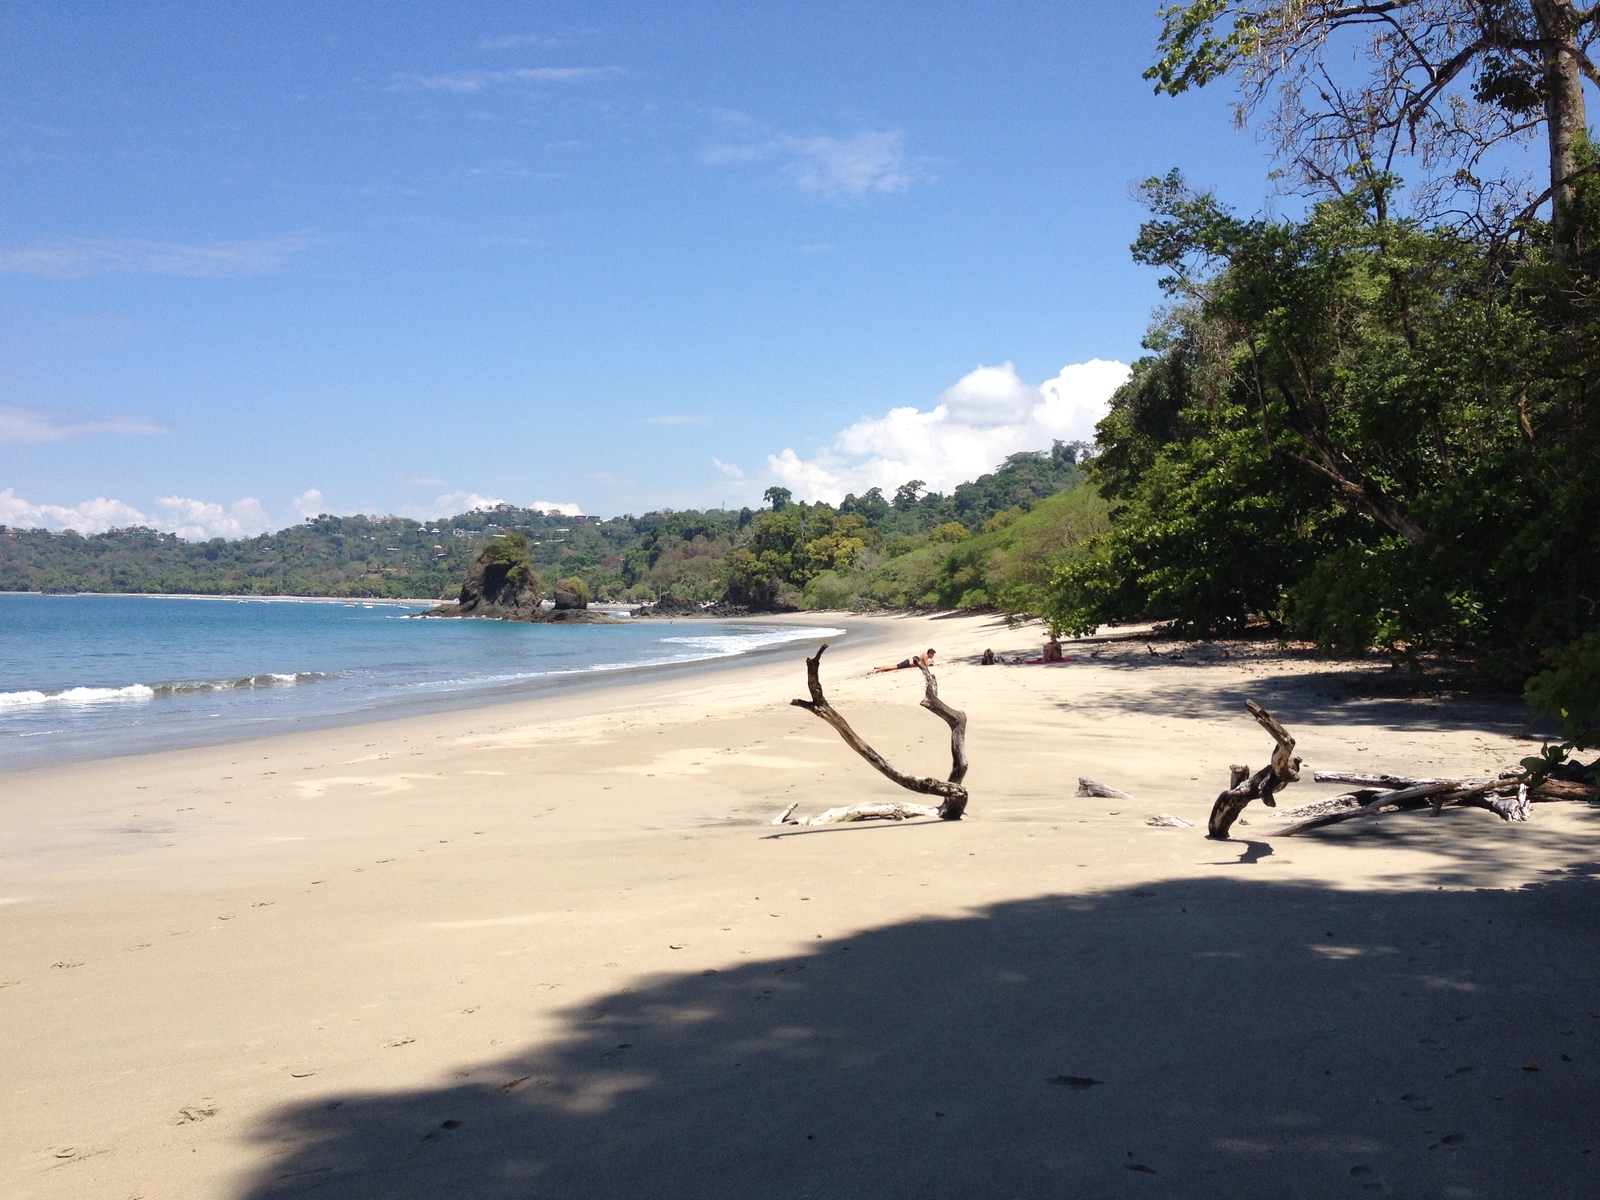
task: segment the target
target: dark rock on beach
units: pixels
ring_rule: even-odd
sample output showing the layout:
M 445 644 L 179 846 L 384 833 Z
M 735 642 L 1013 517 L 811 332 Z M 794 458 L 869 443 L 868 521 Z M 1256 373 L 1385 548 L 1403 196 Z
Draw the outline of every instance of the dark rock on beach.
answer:
M 558 580 L 554 590 L 554 609 L 563 612 L 587 609 L 590 598 L 587 587 L 581 579 L 574 577 Z
M 474 617 L 514 621 L 550 623 L 610 623 L 616 619 L 607 614 L 586 611 L 587 593 L 580 581 L 562 580 L 557 586 L 555 611 L 544 610 L 541 584 L 533 570 L 527 542 L 519 534 L 512 534 L 494 540 L 479 553 L 467 570 L 457 600 L 418 615 L 429 617 Z M 569 603 L 563 608 L 562 600 L 564 593 Z

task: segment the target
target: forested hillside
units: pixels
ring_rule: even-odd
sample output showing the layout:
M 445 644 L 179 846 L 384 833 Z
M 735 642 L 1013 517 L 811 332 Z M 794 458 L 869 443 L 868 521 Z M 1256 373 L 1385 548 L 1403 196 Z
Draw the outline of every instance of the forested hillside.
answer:
M 193 543 L 148 529 L 126 529 L 95 536 L 0 528 L 0 590 L 438 598 L 454 595 L 469 562 L 487 540 L 513 531 L 526 537 L 537 574 L 549 585 L 559 577 L 579 576 L 598 600 L 645 600 L 671 595 L 702 601 L 726 600 L 756 609 L 810 606 L 895 606 L 983 604 L 1022 598 L 1021 579 L 1040 584 L 1049 577 L 1008 561 L 1013 544 L 1032 554 L 1049 542 L 1052 564 L 1073 543 L 1085 513 L 1102 509 L 1092 490 L 1080 488 L 1072 505 L 1061 509 L 1064 533 L 1050 523 L 1057 495 L 1080 485 L 1082 445 L 1056 444 L 1050 452 L 1014 454 L 993 472 L 940 495 L 911 480 L 887 498 L 878 488 L 834 506 L 794 502 L 785 489 L 770 489 L 763 509 L 658 512 L 610 519 L 548 516 L 506 505 L 426 524 L 400 518 L 322 516 L 276 533 L 242 540 Z M 997 571 L 993 594 L 986 588 L 990 569 Z

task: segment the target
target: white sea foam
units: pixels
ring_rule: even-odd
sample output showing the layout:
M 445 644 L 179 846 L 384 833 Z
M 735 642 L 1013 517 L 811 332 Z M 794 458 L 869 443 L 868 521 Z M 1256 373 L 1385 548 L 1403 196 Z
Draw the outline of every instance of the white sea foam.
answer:
M 662 639 L 664 643 L 679 644 L 704 653 L 708 657 L 720 657 L 798 641 L 807 641 L 819 638 L 842 636 L 846 631 L 838 628 L 785 626 L 781 627 L 764 627 L 746 632 L 714 635 L 669 637 Z
M 56 705 L 65 706 L 79 706 L 118 702 L 140 702 L 152 699 L 156 691 L 142 683 L 119 688 L 97 687 L 78 687 L 53 691 L 32 690 L 0 693 L 0 710 L 15 710 Z
M 292 673 L 265 673 L 240 677 L 211 680 L 170 681 L 151 685 L 156 695 L 165 696 L 226 691 L 255 690 L 264 688 L 287 687 L 315 681 L 329 677 L 323 673 L 309 672 Z
M 318 672 L 264 674 L 217 680 L 174 681 L 151 684 L 136 684 L 120 687 L 77 687 L 53 690 L 26 690 L 0 693 L 0 712 L 50 707 L 79 707 L 112 703 L 141 702 L 178 695 L 292 686 L 327 677 Z

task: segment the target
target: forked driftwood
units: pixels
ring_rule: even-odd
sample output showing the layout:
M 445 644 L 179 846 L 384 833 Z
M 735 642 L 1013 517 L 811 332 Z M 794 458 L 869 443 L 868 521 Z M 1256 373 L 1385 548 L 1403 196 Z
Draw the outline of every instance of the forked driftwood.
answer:
M 798 804 L 790 804 L 771 824 L 817 825 L 870 820 L 902 820 L 913 817 L 936 817 L 943 820 L 960 820 L 969 799 L 962 782 L 969 768 L 964 746 L 967 716 L 939 699 L 936 680 L 928 665 L 917 659 L 925 681 L 925 695 L 920 704 L 950 725 L 952 766 L 948 781 L 916 776 L 898 770 L 860 737 L 826 699 L 819 677 L 819 662 L 828 645 L 823 644 L 813 656 L 806 659 L 809 700 L 793 699 L 792 704 L 810 711 L 833 727 L 846 743 L 886 777 L 910 791 L 942 798 L 937 807 L 909 802 L 870 802 L 830 809 L 809 818 L 795 819 L 792 815 Z
M 1293 755 L 1295 740 L 1272 715 L 1252 700 L 1245 700 L 1246 708 L 1256 720 L 1275 740 L 1277 744 L 1269 764 L 1252 775 L 1246 765 L 1235 765 L 1230 768 L 1230 787 L 1217 796 L 1208 823 L 1208 838 L 1226 840 L 1233 823 L 1252 800 L 1260 798 L 1268 807 L 1276 807 L 1275 793 L 1283 787 L 1299 779 L 1300 758 Z

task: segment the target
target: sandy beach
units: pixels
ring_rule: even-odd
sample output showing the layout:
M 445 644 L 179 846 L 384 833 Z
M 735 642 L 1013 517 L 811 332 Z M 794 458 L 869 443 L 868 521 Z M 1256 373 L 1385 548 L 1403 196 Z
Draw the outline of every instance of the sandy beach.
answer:
M 1467 775 L 1506 768 L 1537 746 L 1514 699 L 1424 696 L 1393 685 L 1383 665 L 1324 664 L 1259 647 L 1069 644 L 1067 666 L 979 666 L 979 653 L 1035 651 L 1039 630 L 971 617 L 859 617 L 822 663 L 830 700 L 897 766 L 941 777 L 950 768 L 946 727 L 919 707 L 920 675 L 867 671 L 933 644 L 943 697 L 969 714 L 972 800 L 964 821 L 774 829 L 776 813 L 908 795 L 875 773 L 824 724 L 787 701 L 805 694 L 803 654 L 507 705 L 149 755 L 13 771 L 0 778 L 0 1065 L 5 1081 L 3 1195 L 21 1198 L 1071 1196 L 1577 1196 L 1600 1191 L 1600 808 L 1542 803 L 1523 826 L 1474 809 L 1386 816 L 1284 840 L 1270 811 L 1252 804 L 1229 843 L 1204 838 L 1205 817 L 1233 762 L 1261 766 L 1272 744 L 1242 709 L 1254 697 L 1289 725 L 1308 769 L 1280 801 L 1287 808 L 1341 790 L 1310 782 L 1311 768 Z M 1075 797 L 1079 775 L 1128 791 L 1127 801 Z M 1147 826 L 1161 812 L 1193 822 L 1192 829 Z

